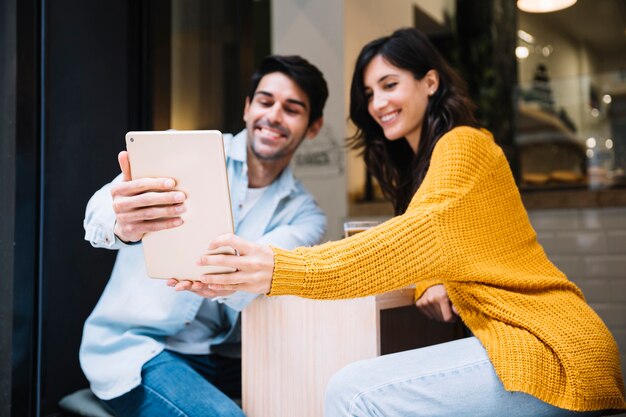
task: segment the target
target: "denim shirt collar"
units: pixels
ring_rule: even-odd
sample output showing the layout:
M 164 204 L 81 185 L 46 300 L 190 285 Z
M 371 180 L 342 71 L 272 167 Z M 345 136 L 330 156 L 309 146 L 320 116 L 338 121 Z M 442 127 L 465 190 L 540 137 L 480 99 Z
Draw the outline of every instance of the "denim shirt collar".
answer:
M 244 163 L 246 163 L 247 157 L 247 133 L 246 129 L 244 129 L 234 136 L 230 142 L 229 146 L 226 150 L 226 153 L 230 159 Z M 230 135 L 224 135 L 227 136 L 232 136 Z

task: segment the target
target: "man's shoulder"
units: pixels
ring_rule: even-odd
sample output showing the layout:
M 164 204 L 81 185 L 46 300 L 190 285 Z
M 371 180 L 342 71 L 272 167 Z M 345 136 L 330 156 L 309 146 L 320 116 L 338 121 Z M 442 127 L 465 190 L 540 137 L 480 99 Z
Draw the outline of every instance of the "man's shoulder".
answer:
M 312 205 L 316 207 L 318 206 L 315 196 L 312 193 L 301 181 L 294 177 L 293 183 L 292 190 L 289 197 L 294 204 L 303 205 Z
M 293 189 L 295 194 L 298 195 L 302 195 L 308 197 L 313 198 L 312 194 L 305 186 L 300 180 L 294 177 L 293 182 Z
M 291 166 L 287 166 L 281 173 L 274 181 L 281 189 L 286 191 L 289 196 L 294 197 L 300 197 L 313 198 L 312 194 L 296 176 L 295 176 Z

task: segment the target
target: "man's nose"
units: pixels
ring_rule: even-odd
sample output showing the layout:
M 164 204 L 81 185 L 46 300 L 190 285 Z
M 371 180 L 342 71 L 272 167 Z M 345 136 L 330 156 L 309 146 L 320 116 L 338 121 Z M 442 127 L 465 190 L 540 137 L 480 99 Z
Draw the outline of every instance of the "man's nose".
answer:
M 276 103 L 269 109 L 268 110 L 267 117 L 268 121 L 273 124 L 282 122 L 282 109 L 278 103 Z

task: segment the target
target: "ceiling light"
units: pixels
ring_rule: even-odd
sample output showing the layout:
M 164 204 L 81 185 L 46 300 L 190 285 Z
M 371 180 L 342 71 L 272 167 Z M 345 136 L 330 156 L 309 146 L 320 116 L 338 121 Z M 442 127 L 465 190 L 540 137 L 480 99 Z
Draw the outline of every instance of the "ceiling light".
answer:
M 595 147 L 597 143 L 595 138 L 593 137 L 591 137 L 586 140 L 586 146 L 589 148 L 595 148 Z
M 523 46 L 517 46 L 515 50 L 516 57 L 519 59 L 524 59 L 528 57 L 529 55 L 529 50 L 527 47 Z
M 551 45 L 547 45 L 542 48 L 542 55 L 545 57 L 549 57 L 552 53 L 554 49 L 553 48 Z
M 520 10 L 531 13 L 543 13 L 552 12 L 564 9 L 571 6 L 575 4 L 577 0 L 517 0 L 517 6 Z
M 524 41 L 530 44 L 533 44 L 535 40 L 533 36 L 529 33 L 525 31 L 520 29 L 517 32 L 518 37 Z

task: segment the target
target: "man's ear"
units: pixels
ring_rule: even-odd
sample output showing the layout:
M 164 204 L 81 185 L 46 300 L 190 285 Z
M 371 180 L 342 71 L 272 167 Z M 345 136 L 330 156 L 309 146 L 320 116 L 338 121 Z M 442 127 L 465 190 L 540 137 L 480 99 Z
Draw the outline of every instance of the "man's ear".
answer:
M 438 89 L 439 85 L 439 75 L 437 71 L 433 69 L 431 69 L 424 75 L 423 80 L 425 81 L 429 91 L 430 93 L 431 91 L 430 95 L 434 94 Z
M 308 128 L 306 134 L 306 138 L 311 139 L 315 138 L 323 125 L 323 116 L 321 116 L 313 122 Z
M 245 102 L 244 110 L 243 114 L 243 118 L 244 122 L 247 122 L 247 116 L 249 109 L 250 105 L 250 101 L 249 97 L 246 97 Z

